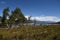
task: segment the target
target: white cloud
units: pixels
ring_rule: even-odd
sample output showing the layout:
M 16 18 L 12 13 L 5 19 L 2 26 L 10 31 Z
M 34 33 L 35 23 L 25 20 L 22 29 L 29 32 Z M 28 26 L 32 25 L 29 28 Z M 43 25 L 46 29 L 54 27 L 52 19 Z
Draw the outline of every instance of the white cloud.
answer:
M 56 22 L 60 21 L 60 18 L 59 18 L 55 16 L 34 16 L 36 17 L 31 17 L 31 20 L 35 20 L 34 19 L 38 21 L 51 21 Z M 29 16 L 24 16 L 28 19 Z
M 0 3 L 3 4 L 7 3 L 5 1 L 1 1 Z

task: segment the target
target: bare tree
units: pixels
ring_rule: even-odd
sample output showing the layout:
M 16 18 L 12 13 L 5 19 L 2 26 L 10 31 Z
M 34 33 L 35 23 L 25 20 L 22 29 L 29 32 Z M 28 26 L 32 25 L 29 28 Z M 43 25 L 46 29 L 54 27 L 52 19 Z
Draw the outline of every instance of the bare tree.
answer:
M 34 26 L 36 26 L 36 19 L 34 19 Z

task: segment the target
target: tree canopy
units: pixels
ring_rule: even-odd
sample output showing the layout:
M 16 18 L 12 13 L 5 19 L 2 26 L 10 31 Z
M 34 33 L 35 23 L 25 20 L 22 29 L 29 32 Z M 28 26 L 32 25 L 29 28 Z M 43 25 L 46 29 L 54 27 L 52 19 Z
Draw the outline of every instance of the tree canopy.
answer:
M 3 11 L 2 22 L 3 25 L 5 26 L 10 25 L 10 26 L 16 22 L 18 19 L 19 23 L 23 23 L 27 20 L 21 11 L 21 9 L 17 7 L 17 8 L 14 9 L 16 10 L 11 11 L 11 15 L 9 15 L 9 8 L 5 8 Z M 6 18 L 9 17 L 8 19 Z

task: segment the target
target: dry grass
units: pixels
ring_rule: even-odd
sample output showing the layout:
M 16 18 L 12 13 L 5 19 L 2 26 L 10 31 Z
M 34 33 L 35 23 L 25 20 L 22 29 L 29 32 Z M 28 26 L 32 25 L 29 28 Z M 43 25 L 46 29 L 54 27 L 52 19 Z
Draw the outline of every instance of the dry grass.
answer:
M 47 25 L 49 26 L 45 25 L 41 25 L 43 26 L 37 26 L 33 27 L 29 26 L 20 27 L 11 29 L 0 29 L 0 39 L 3 40 L 60 40 L 60 25 Z

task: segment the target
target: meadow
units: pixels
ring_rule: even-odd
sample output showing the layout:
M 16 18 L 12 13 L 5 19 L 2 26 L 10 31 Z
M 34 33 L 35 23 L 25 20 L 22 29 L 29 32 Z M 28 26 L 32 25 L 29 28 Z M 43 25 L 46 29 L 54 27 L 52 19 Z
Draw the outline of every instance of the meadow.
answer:
M 8 29 L 4 28 L 0 28 L 0 40 L 60 40 L 60 25 L 42 25 L 38 26 L 22 26 Z

